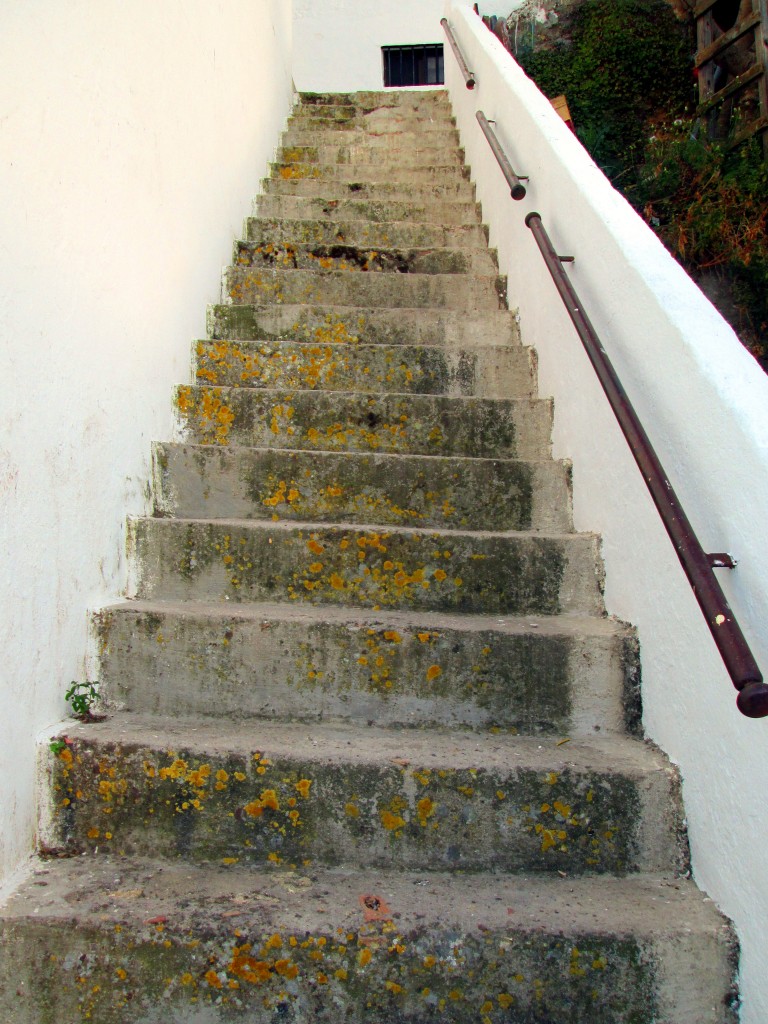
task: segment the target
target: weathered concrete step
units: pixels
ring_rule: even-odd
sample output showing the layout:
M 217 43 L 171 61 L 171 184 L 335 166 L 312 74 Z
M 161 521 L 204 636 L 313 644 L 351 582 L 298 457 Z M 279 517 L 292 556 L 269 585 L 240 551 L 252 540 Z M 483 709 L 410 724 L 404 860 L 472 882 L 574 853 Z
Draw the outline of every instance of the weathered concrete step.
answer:
M 244 233 L 247 241 L 260 243 L 264 239 L 275 245 L 337 245 L 341 244 L 378 248 L 482 248 L 487 246 L 486 227 L 481 224 L 448 225 L 405 222 L 369 222 L 357 219 L 347 220 L 271 218 L 251 218 L 246 219 Z
M 289 180 L 324 179 L 347 181 L 386 182 L 390 181 L 436 183 L 450 183 L 470 179 L 469 168 L 453 163 L 442 166 L 438 165 L 427 166 L 419 165 L 411 166 L 399 163 L 383 164 L 364 164 L 358 165 L 333 163 L 325 165 L 314 163 L 274 163 L 270 164 L 270 172 L 273 177 Z
M 454 182 L 399 182 L 396 177 L 387 182 L 343 181 L 336 178 L 317 179 L 313 178 L 291 178 L 277 177 L 264 179 L 261 184 L 263 193 L 274 195 L 294 195 L 343 199 L 348 198 L 395 201 L 424 201 L 428 200 L 451 201 L 456 200 L 467 203 L 475 203 L 475 187 L 463 177 Z
M 564 737 L 639 729 L 637 644 L 632 629 L 610 619 L 567 616 L 525 618 L 391 612 L 366 612 L 359 609 L 273 604 L 232 606 L 134 601 L 102 609 L 92 620 L 100 656 L 98 669 L 102 695 L 127 710 L 162 715 L 195 715 L 239 721 L 250 718 L 292 720 L 297 722 L 344 721 L 394 728 L 499 729 Z
M 554 461 L 528 462 L 354 453 L 310 452 L 239 447 L 233 448 L 157 443 L 154 452 L 155 507 L 159 513 L 184 518 L 267 519 L 428 527 L 456 527 L 472 529 L 566 532 L 572 529 L 569 464 Z
M 361 130 L 327 127 L 316 129 L 299 125 L 289 126 L 281 135 L 281 145 L 285 148 L 300 146 L 331 146 L 355 148 L 365 147 L 380 153 L 389 153 L 395 160 L 401 152 L 408 161 L 408 153 L 426 147 L 458 151 L 460 142 L 458 130 L 449 126 L 439 126 L 425 132 L 418 126 L 400 128 L 395 125 L 383 124 L 379 127 Z
M 197 381 L 218 386 L 359 391 L 367 393 L 386 392 L 496 397 L 496 391 L 508 398 L 533 397 L 532 351 L 519 346 L 486 346 L 471 350 L 435 346 L 320 344 L 277 340 L 270 342 L 197 341 L 194 351 Z
M 236 388 L 181 385 L 176 391 L 176 404 L 184 438 L 192 443 L 330 451 L 392 452 L 401 454 L 442 455 L 538 460 L 549 457 L 552 414 L 552 403 L 545 400 L 508 400 L 446 396 Z
M 351 93 L 325 93 L 303 92 L 299 94 L 299 100 L 302 106 L 314 106 L 325 107 L 338 105 L 351 106 L 360 109 L 371 110 L 388 107 L 423 109 L 429 110 L 436 107 L 440 107 L 451 110 L 447 90 L 410 90 L 388 89 L 384 91 L 363 91 Z
M 735 981 L 736 940 L 730 925 L 689 881 L 663 876 L 556 878 L 436 874 L 339 869 L 261 870 L 234 865 L 207 866 L 106 855 L 42 862 L 0 914 L 0 1017 L 14 1024 L 79 1021 L 86 1016 L 100 1024 L 215 1024 L 247 1018 L 253 1024 L 271 1024 L 277 1018 L 291 1024 L 419 1024 L 429 1019 L 451 1024 L 551 1021 L 568 1024 L 736 1024 Z
M 685 870 L 687 864 L 677 772 L 662 755 L 638 741 L 615 736 L 561 745 L 554 739 L 437 730 L 394 730 L 314 723 L 309 735 L 305 724 L 221 722 L 117 713 L 98 725 L 67 725 L 65 748 L 47 754 L 52 777 L 50 843 L 87 852 L 100 848 L 117 854 L 265 864 L 271 859 L 294 866 L 311 862 L 440 871 L 453 869 L 587 873 Z
M 400 221 L 422 223 L 435 222 L 450 226 L 480 223 L 479 205 L 473 202 L 423 199 L 417 201 L 336 199 L 331 197 L 312 197 L 261 195 L 254 202 L 254 214 L 261 218 L 282 218 L 296 220 L 310 220 L 323 219 L 335 221 L 356 220 L 380 222 L 395 222 Z
M 519 328 L 514 315 L 505 310 L 482 314 L 460 313 L 446 310 L 406 309 L 394 310 L 281 304 L 261 305 L 212 305 L 207 310 L 207 328 L 210 338 L 233 340 L 268 340 L 279 338 L 316 343 L 410 345 L 442 345 L 457 348 L 485 345 L 507 345 L 520 343 Z
M 285 234 L 284 221 L 279 232 L 270 233 L 268 229 L 263 231 L 259 241 L 237 241 L 235 246 L 233 263 L 240 266 L 279 266 L 300 269 L 429 274 L 472 274 L 486 276 L 499 276 L 497 253 L 486 246 L 473 248 L 449 248 L 445 247 L 399 248 L 376 246 L 357 246 L 335 241 L 329 244 L 286 242 L 281 239 Z M 255 225 L 265 228 L 272 222 L 256 221 Z
M 520 615 L 574 612 L 590 615 L 603 615 L 598 537 L 591 534 L 554 534 L 369 527 L 352 524 L 265 522 L 257 520 L 194 520 L 146 518 L 129 521 L 129 550 L 135 561 L 133 595 L 141 599 L 216 601 L 292 601 L 354 607 Z
M 355 108 L 335 106 L 319 111 L 314 107 L 296 108 L 288 120 L 287 130 L 302 129 L 311 131 L 372 133 L 377 134 L 404 132 L 420 132 L 425 133 L 455 131 L 455 119 L 446 110 L 420 111 L 398 110 L 394 108 L 387 108 L 365 113 Z
M 506 279 L 495 274 L 483 276 L 476 274 L 364 274 L 347 270 L 295 270 L 277 265 L 254 268 L 234 266 L 227 267 L 222 274 L 222 294 L 234 304 L 249 304 L 271 301 L 277 303 L 319 303 L 372 307 L 411 308 L 437 307 L 482 312 L 505 308 Z
M 355 98 L 346 102 L 334 98 L 324 103 L 310 102 L 300 102 L 294 106 L 292 117 L 315 117 L 343 121 L 350 119 L 377 120 L 423 119 L 428 121 L 438 119 L 454 122 L 450 104 L 446 96 L 441 100 L 407 105 L 365 101 Z
M 452 119 L 451 108 L 446 96 L 442 102 L 433 102 L 407 106 L 400 104 L 395 105 L 376 102 L 362 102 L 355 98 L 346 102 L 333 98 L 321 103 L 313 102 L 300 102 L 293 107 L 293 117 L 309 116 L 342 121 L 351 118 L 412 118 L 416 117 L 430 119 L 439 117 Z
M 667 876 L 556 878 L 436 874 L 338 869 L 261 870 L 234 865 L 206 866 L 106 855 L 42 862 L 0 914 L 3 971 L 0 967 L 0 1016 L 14 1024 L 91 1019 L 101 1024 L 219 1024 L 246 1018 L 254 1024 L 269 1024 L 277 1018 L 292 1024 L 418 1024 L 430 1019 L 452 1024 L 551 1021 L 568 1024 L 736 1024 L 736 939 L 728 922 L 691 882 Z
M 390 163 L 400 157 L 406 166 L 420 165 L 429 166 L 436 165 L 445 166 L 451 164 L 464 167 L 464 151 L 453 146 L 431 145 L 429 139 L 423 139 L 420 146 L 412 146 L 397 154 L 383 146 L 333 144 L 328 141 L 309 146 L 306 142 L 293 145 L 284 144 L 277 149 L 276 162 L 287 163 L 303 163 L 368 165 L 373 164 Z

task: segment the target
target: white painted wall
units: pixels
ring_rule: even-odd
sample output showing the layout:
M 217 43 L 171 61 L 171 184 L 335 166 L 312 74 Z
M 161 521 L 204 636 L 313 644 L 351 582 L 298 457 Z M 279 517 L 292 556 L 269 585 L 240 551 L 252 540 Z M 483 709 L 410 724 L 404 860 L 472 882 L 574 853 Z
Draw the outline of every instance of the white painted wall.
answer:
M 321 0 L 294 0 L 294 80 L 299 91 L 338 92 L 362 90 L 381 90 L 383 86 L 382 46 L 443 43 L 445 38 L 440 22 L 443 15 L 443 0 Z M 460 2 L 470 4 L 470 0 Z
M 539 350 L 541 392 L 556 397 L 555 454 L 574 458 L 576 527 L 603 535 L 609 612 L 638 625 L 642 647 L 645 724 L 648 734 L 681 766 L 696 881 L 734 921 L 742 944 L 743 1024 L 764 1024 L 768 1019 L 768 886 L 765 873 L 768 825 L 763 795 L 768 791 L 768 721 L 747 721 L 736 712 L 733 689 L 675 555 L 523 218 L 536 209 L 560 253 L 577 257 L 568 271 L 707 550 L 732 552 L 741 559 L 738 568 L 719 577 L 764 672 L 768 669 L 768 380 L 728 326 L 624 200 L 617 193 L 500 43 L 459 4 L 447 0 L 446 10 L 479 85 L 467 92 L 453 60 L 446 60 L 446 78 L 483 209 L 509 283 L 510 303 L 520 307 L 524 340 Z M 527 199 L 514 203 L 474 117 L 478 108 L 492 119 L 517 172 L 531 175 Z
M 204 334 L 206 302 L 217 301 L 219 276 L 273 150 L 291 102 L 290 58 L 292 25 L 290 0 L 67 0 L 37 0 L 33 3 L 3 4 L 0 55 L 0 374 L 0 585 L 2 589 L 2 674 L 0 684 L 0 882 L 16 869 L 31 850 L 34 826 L 33 775 L 35 734 L 65 714 L 63 694 L 71 679 L 83 679 L 88 609 L 116 596 L 124 585 L 124 517 L 145 511 L 151 440 L 171 435 L 171 384 L 189 379 L 189 343 Z

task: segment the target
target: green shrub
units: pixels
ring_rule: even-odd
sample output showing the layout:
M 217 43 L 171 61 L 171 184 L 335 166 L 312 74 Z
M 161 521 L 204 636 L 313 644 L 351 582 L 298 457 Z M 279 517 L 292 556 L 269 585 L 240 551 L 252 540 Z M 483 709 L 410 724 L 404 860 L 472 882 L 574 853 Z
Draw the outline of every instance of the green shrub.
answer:
M 757 138 L 729 153 L 720 146 L 706 141 L 706 125 L 691 118 L 690 109 L 696 102 L 691 59 L 695 46 L 689 28 L 677 22 L 666 0 L 586 0 L 574 16 L 571 44 L 520 54 L 517 59 L 548 96 L 566 94 L 579 137 L 592 156 L 694 277 L 716 270 L 726 280 L 731 300 L 723 311 L 746 344 L 768 370 L 768 168 Z
M 659 110 L 671 111 L 683 108 L 692 98 L 692 43 L 688 29 L 677 21 L 665 0 L 588 0 L 575 12 L 571 46 L 520 55 L 521 65 L 547 96 L 566 94 L 578 134 L 596 160 L 612 177 L 633 164 L 644 139 L 644 124 L 649 116 Z

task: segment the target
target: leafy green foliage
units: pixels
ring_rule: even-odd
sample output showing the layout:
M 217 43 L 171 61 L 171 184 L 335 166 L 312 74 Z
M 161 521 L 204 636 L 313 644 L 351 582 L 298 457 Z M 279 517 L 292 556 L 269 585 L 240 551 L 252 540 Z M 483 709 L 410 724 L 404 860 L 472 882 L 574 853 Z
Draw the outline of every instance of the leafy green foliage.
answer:
M 644 121 L 658 110 L 679 110 L 693 97 L 692 58 L 693 46 L 688 29 L 677 21 L 665 0 L 588 0 L 576 11 L 571 46 L 548 51 L 539 50 L 519 57 L 522 66 L 548 96 L 566 93 L 579 135 L 598 163 L 613 177 L 634 163 L 644 139 Z
M 586 0 L 575 14 L 570 45 L 518 54 L 518 60 L 547 96 L 566 94 L 580 139 L 598 164 L 660 236 L 669 249 L 695 278 L 718 273 L 726 285 L 729 300 L 721 310 L 768 370 L 768 169 L 757 139 L 730 152 L 706 140 L 706 124 L 691 118 L 690 109 L 696 103 L 691 57 L 695 47 L 689 28 L 677 22 L 666 0 Z
M 72 681 L 71 685 L 65 695 L 65 699 L 69 702 L 74 716 L 86 720 L 91 720 L 93 716 L 93 708 L 98 698 L 98 682 L 82 682 Z
M 764 362 L 768 355 L 768 168 L 757 139 L 730 152 L 700 139 L 701 126 L 687 118 L 655 125 L 646 147 L 643 162 L 638 166 L 635 185 L 628 189 L 628 197 L 656 229 L 671 251 L 694 273 L 720 268 L 727 272 L 737 312 L 735 327 L 741 332 L 749 348 Z

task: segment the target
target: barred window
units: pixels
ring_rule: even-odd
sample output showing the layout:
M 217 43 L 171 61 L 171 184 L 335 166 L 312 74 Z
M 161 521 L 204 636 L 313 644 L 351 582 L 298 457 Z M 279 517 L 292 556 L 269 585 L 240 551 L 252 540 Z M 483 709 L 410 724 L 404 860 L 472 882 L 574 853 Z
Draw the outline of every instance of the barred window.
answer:
M 443 44 L 431 44 L 412 46 L 383 46 L 384 87 L 396 87 L 426 85 L 444 85 Z

